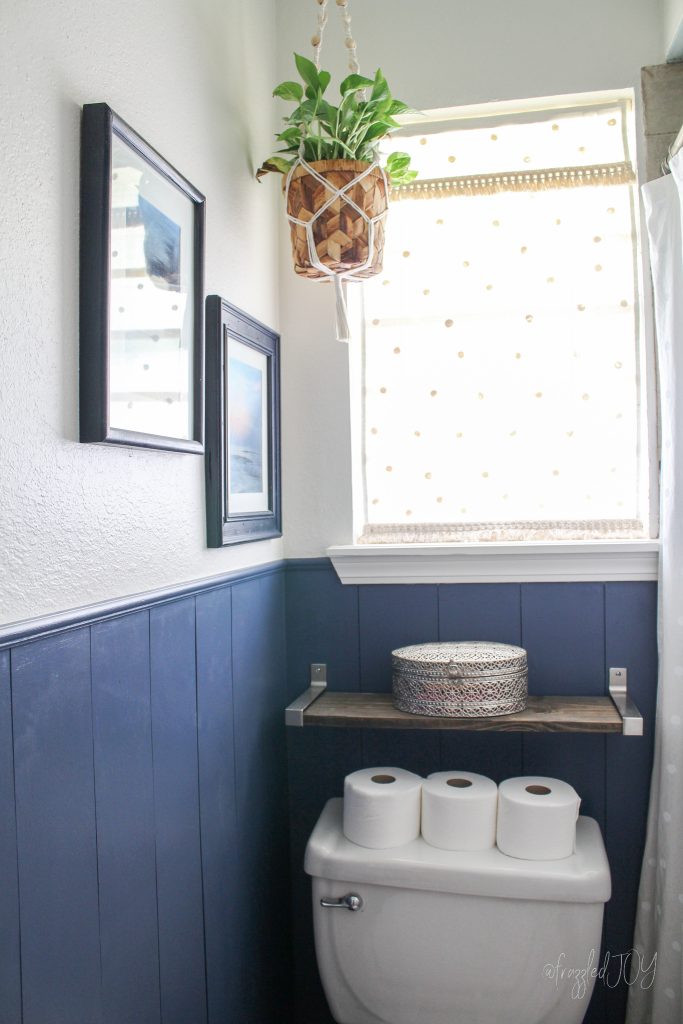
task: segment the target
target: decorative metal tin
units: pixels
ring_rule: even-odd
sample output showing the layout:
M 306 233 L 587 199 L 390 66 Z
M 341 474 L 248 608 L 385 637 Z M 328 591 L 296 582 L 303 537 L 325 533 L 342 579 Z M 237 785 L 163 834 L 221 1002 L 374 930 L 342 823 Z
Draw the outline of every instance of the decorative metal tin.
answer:
M 519 647 L 495 642 L 472 641 L 420 644 L 400 648 L 392 652 L 394 706 L 407 713 L 445 717 L 488 717 L 515 713 L 524 710 L 527 702 L 528 674 L 526 651 Z

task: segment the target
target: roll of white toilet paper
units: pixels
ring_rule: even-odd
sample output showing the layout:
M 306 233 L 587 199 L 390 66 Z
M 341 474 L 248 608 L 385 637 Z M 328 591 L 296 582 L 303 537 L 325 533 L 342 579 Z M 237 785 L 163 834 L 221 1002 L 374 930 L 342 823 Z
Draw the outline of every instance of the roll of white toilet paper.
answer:
M 552 778 L 530 776 L 506 779 L 498 788 L 497 843 L 500 851 L 509 856 L 529 860 L 555 860 L 569 857 L 575 851 L 576 825 L 580 804 L 580 799 L 573 787 L 563 781 Z
M 420 832 L 421 792 L 423 779 L 413 773 L 397 768 L 380 767 L 359 770 L 346 777 L 344 787 L 343 830 L 346 837 L 360 846 L 377 849 L 385 849 L 403 845 L 417 838 Z
M 488 777 L 470 772 L 440 772 L 429 775 L 422 788 L 422 835 L 426 842 L 435 847 L 455 851 L 473 851 L 491 848 L 495 845 L 498 790 L 496 783 Z

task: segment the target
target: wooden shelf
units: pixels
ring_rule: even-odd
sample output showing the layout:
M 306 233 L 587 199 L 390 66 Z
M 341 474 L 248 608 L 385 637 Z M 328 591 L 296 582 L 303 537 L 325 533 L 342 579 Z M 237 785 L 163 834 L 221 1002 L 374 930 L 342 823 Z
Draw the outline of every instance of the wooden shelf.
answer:
M 485 718 L 448 718 L 413 715 L 396 710 L 393 706 L 391 693 L 335 692 L 325 690 L 303 709 L 303 725 L 354 728 L 460 730 L 518 732 L 623 733 L 623 720 L 611 697 L 529 696 L 526 710 L 515 714 Z

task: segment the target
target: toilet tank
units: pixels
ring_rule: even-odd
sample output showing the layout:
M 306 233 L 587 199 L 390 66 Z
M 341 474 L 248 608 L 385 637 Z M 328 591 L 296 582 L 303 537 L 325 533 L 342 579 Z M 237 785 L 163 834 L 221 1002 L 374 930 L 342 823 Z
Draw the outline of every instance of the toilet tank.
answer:
M 329 800 L 310 838 L 305 855 L 305 871 L 312 876 L 314 930 L 319 971 L 332 1013 L 339 1024 L 580 1024 L 586 1011 L 599 965 L 603 904 L 610 898 L 610 873 L 598 824 L 590 818 L 579 817 L 575 855 L 560 861 L 524 861 L 502 855 L 497 849 L 463 853 L 439 850 L 420 839 L 391 850 L 369 850 L 347 841 L 342 832 L 342 799 Z M 361 897 L 361 910 L 323 908 L 320 899 L 333 900 L 351 894 Z

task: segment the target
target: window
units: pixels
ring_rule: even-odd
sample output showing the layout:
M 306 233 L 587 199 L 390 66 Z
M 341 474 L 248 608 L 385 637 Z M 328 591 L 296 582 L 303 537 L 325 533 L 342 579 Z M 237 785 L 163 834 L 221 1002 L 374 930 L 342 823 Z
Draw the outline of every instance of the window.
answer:
M 383 273 L 364 284 L 362 303 L 362 411 L 359 428 L 363 508 L 359 541 L 369 543 L 625 538 L 647 536 L 648 469 L 638 269 L 637 195 L 632 164 L 632 100 L 622 96 L 568 107 L 413 125 L 392 147 L 409 151 L 420 178 L 393 193 Z

